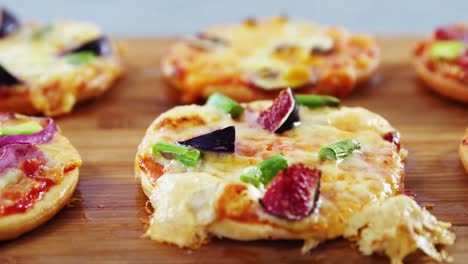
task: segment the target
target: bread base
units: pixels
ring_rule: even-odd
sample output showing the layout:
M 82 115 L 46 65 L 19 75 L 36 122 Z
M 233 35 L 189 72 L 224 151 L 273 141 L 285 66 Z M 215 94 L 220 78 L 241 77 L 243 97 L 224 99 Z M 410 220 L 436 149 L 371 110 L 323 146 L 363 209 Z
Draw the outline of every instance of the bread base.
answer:
M 21 213 L 4 216 L 0 216 L 0 240 L 8 240 L 16 238 L 25 233 L 32 230 L 50 219 L 55 215 L 66 205 L 73 194 L 79 179 L 79 170 L 77 167 L 76 169 L 66 174 L 62 182 L 58 185 L 53 186 L 44 196 L 42 199 L 34 203 L 33 207 L 28 210 L 24 213 Z
M 423 60 L 419 58 L 413 58 L 413 63 L 417 72 L 419 77 L 433 90 L 442 95 L 448 98 L 464 103 L 468 103 L 468 85 L 464 85 L 454 80 L 448 79 L 436 73 L 430 72 L 425 65 Z

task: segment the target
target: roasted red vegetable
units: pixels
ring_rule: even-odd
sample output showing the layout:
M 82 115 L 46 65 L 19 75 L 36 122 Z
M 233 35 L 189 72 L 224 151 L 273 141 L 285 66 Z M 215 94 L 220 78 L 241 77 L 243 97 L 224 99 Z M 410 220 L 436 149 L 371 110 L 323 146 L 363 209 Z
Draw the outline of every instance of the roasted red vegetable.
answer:
M 273 215 L 291 220 L 299 220 L 305 218 L 313 212 L 319 197 L 320 189 L 321 170 L 311 169 L 300 163 L 299 164 L 295 164 L 280 172 L 273 180 L 261 201 L 261 203 L 266 211 Z
M 291 89 L 287 89 L 282 91 L 274 101 L 272 105 L 267 109 L 261 113 L 257 121 L 263 128 L 272 132 L 277 133 L 282 133 L 295 127 L 299 120 L 299 116 L 297 104 L 295 97 Z

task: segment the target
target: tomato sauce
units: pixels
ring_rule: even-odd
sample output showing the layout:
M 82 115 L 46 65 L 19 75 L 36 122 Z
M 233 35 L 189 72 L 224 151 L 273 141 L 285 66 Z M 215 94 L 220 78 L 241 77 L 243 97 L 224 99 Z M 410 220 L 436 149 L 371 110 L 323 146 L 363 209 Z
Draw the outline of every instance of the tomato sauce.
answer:
M 150 179 L 153 184 L 156 184 L 158 178 L 164 174 L 164 167 L 154 161 L 151 157 L 145 157 L 140 159 L 139 164 L 140 169 L 146 174 L 150 177 Z
M 50 188 L 57 184 L 52 180 L 47 178 L 37 177 L 43 170 L 44 161 L 40 161 L 36 159 L 32 159 L 30 160 L 26 160 L 20 167 L 28 178 L 30 178 L 37 182 L 36 186 L 31 189 L 27 194 L 21 197 L 12 205 L 8 207 L 4 208 L 0 215 L 9 215 L 19 213 L 23 213 L 33 206 L 36 201 L 42 199 L 44 195 Z
M 43 195 L 55 184 L 52 180 L 45 178 L 36 180 L 40 183 L 35 187 L 30 190 L 30 191 L 27 195 L 20 199 L 13 205 L 4 209 L 1 215 L 7 215 L 19 213 L 23 213 L 33 206 L 36 201 L 42 199 Z

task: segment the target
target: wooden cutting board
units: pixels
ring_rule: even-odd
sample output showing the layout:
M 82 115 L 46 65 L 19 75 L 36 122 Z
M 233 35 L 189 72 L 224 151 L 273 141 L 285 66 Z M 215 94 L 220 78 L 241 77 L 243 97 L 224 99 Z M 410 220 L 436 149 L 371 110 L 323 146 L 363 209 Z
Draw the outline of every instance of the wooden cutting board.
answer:
M 142 138 L 148 125 L 162 112 L 178 104 L 178 93 L 164 83 L 158 66 L 161 54 L 174 40 L 149 38 L 145 39 L 120 39 L 121 43 L 126 49 L 126 58 L 128 65 L 128 74 L 118 85 L 99 99 L 81 105 L 71 114 L 58 119 L 58 123 L 82 155 L 84 162 L 81 171 L 81 179 L 71 204 L 45 225 L 13 241 L 0 243 L 0 263 L 173 263 L 371 263 L 389 263 L 385 257 L 377 256 L 366 257 L 359 254 L 355 247 L 343 239 L 339 239 L 325 243 L 307 255 L 300 255 L 301 243 L 296 241 L 274 241 L 240 242 L 228 240 L 216 240 L 196 251 L 156 243 L 140 237 L 143 231 L 142 219 L 147 218 L 144 208 L 146 199 L 138 183 L 134 180 L 133 161 L 137 146 Z M 447 250 L 459 264 L 468 260 L 468 175 L 464 175 L 457 152 L 457 147 L 468 121 L 468 106 L 449 101 L 426 89 L 416 78 L 409 60 L 410 52 L 417 38 L 407 37 L 385 37 L 379 39 L 383 59 L 377 78 L 343 101 L 345 105 L 365 107 L 385 117 L 401 132 L 403 146 L 409 150 L 406 180 L 406 186 L 417 194 L 417 200 L 423 204 L 435 204 L 431 210 L 440 220 L 452 222 L 457 236 L 456 244 Z M 428 258 L 419 253 L 407 257 L 408 262 L 427 263 Z

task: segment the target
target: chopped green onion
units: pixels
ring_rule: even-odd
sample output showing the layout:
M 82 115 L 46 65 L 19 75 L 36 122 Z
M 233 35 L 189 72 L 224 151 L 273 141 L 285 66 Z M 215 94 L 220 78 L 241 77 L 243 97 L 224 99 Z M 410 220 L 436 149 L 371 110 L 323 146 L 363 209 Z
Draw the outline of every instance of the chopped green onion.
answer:
M 257 165 L 257 166 L 260 170 L 262 173 L 260 178 L 261 182 L 266 184 L 267 183 L 271 181 L 280 171 L 288 167 L 288 163 L 284 156 L 280 154 L 278 154 L 269 158 Z
M 67 61 L 69 63 L 73 65 L 79 65 L 86 64 L 92 61 L 96 56 L 93 52 L 87 51 L 80 51 L 82 52 L 71 53 L 66 55 L 65 58 Z
M 336 160 L 344 158 L 350 154 L 355 150 L 360 149 L 361 147 L 360 143 L 355 139 L 347 139 L 321 148 L 318 153 L 321 160 Z
M 24 123 L 12 126 L 6 126 L 2 128 L 0 132 L 0 136 L 15 135 L 26 135 L 33 134 L 42 130 L 43 130 L 43 127 L 38 123 L 34 121 L 29 121 Z
M 53 30 L 54 26 L 51 24 L 47 24 L 49 25 L 45 25 L 38 29 L 32 34 L 32 38 L 37 40 L 42 38 Z
M 310 107 L 316 107 L 333 106 L 337 106 L 340 104 L 340 100 L 338 98 L 331 96 L 314 95 L 310 94 L 296 94 L 296 100 L 298 104 L 303 105 Z
M 231 115 L 232 118 L 235 118 L 241 115 L 244 111 L 244 109 L 239 103 L 232 99 L 226 96 L 219 93 L 213 93 L 208 99 L 206 104 L 218 108 Z
M 197 166 L 200 159 L 201 154 L 199 150 L 195 149 L 189 149 L 184 153 L 179 155 L 176 159 L 178 161 L 185 165 L 190 167 L 194 167 Z
M 265 160 L 254 167 L 250 167 L 244 170 L 243 174 L 240 176 L 240 180 L 246 183 L 250 183 L 259 188 L 262 184 L 266 184 L 270 182 L 280 171 L 288 167 L 288 163 L 282 154 L 277 154 Z
M 156 142 L 153 146 L 152 150 L 154 155 L 161 156 L 167 155 L 174 156 L 174 159 L 189 167 L 193 167 L 197 165 L 200 158 L 201 154 L 199 150 L 183 146 L 170 144 L 160 142 Z
M 252 184 L 253 185 L 258 188 L 259 188 L 263 185 L 262 184 L 260 180 L 262 172 L 261 171 L 258 167 L 254 166 L 255 167 L 249 167 L 244 170 L 242 175 L 240 176 L 240 180 L 243 182 Z
M 466 47 L 464 43 L 460 41 L 438 41 L 433 44 L 430 49 L 430 56 L 434 59 L 454 60 L 458 58 L 466 49 Z

